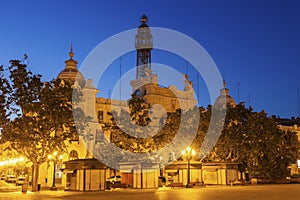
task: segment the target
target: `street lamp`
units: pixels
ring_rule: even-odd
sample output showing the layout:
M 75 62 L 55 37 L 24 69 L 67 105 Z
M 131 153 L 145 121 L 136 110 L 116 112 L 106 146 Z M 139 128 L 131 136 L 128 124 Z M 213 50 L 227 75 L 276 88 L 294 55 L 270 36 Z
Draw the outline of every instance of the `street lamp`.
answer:
M 0 141 L 2 138 L 2 129 L 4 129 L 0 127 Z
M 187 183 L 186 188 L 192 188 L 193 186 L 194 185 L 190 184 L 190 161 L 195 154 L 196 154 L 195 150 L 190 148 L 191 147 L 187 147 L 186 149 L 182 151 L 182 155 L 186 157 L 188 162 L 187 179 Z
M 50 189 L 51 190 L 57 190 L 56 186 L 55 185 L 55 180 L 56 168 L 57 162 L 61 161 L 63 159 L 63 155 L 59 155 L 59 157 L 57 151 L 56 151 L 54 152 L 53 153 L 53 154 L 48 156 L 48 160 L 53 162 L 53 180 L 52 185 Z

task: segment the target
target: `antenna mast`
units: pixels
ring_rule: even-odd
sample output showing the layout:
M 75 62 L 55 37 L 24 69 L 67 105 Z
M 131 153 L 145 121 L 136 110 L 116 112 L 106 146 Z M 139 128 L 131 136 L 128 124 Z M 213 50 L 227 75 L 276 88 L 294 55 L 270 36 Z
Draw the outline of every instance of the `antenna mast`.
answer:
M 297 91 L 298 105 L 298 117 L 300 117 L 300 92 L 298 87 Z
M 248 95 L 249 107 L 251 106 L 251 96 L 250 89 Z
M 119 85 L 120 83 L 119 88 L 120 86 L 119 91 L 120 95 L 119 93 L 120 97 L 120 102 L 121 100 L 121 92 L 122 88 L 121 90 L 121 84 L 122 70 L 122 57 L 120 57 L 120 62 L 119 69 L 120 67 L 119 72 Z
M 200 96 L 199 91 L 199 73 L 197 70 L 197 94 L 198 106 L 200 106 L 199 103 L 200 105 L 199 98 L 200 100 L 199 94 Z
M 240 103 L 240 83 L 238 81 L 237 86 L 237 93 L 238 103 Z

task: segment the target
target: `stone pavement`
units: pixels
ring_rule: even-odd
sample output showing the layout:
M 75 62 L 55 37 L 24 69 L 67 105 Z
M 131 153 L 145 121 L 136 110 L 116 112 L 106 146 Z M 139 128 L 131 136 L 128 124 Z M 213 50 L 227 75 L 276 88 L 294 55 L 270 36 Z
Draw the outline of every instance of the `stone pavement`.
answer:
M 125 200 L 132 200 L 136 199 L 149 200 L 214 200 L 218 199 L 227 200 L 282 200 L 286 199 L 291 200 L 300 200 L 300 184 L 287 184 L 285 185 L 267 185 L 245 186 L 213 186 L 194 188 L 161 188 L 157 190 L 136 190 L 132 189 L 96 192 L 73 192 L 60 190 L 56 191 L 52 191 L 46 190 L 33 193 L 29 191 L 25 195 L 20 192 L 0 193 L 0 200 L 19 200 L 17 199 L 26 200 L 70 200 L 116 200 L 120 199 Z

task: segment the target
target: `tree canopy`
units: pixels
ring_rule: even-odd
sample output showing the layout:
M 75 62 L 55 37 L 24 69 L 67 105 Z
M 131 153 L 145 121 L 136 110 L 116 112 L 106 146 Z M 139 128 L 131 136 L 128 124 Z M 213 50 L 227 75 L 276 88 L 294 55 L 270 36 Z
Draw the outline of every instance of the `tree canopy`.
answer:
M 272 117 L 268 117 L 266 111 L 254 112 L 251 107 L 247 108 L 241 103 L 235 106 L 229 106 L 226 111 L 226 115 L 224 125 L 221 134 L 213 148 L 208 152 L 201 152 L 206 147 L 202 147 L 209 128 L 212 110 L 214 107 L 210 105 L 207 109 L 199 108 L 200 118 L 199 123 L 193 120 L 188 123 L 184 123 L 183 127 L 178 127 L 181 123 L 181 115 L 188 115 L 192 116 L 190 112 L 182 113 L 180 109 L 175 112 L 168 113 L 163 126 L 155 135 L 147 138 L 139 138 L 128 134 L 116 124 L 115 118 L 123 118 L 124 115 L 129 115 L 127 111 L 123 111 L 112 120 L 113 128 L 111 128 L 112 142 L 120 148 L 130 152 L 155 152 L 167 145 L 175 138 L 180 128 L 188 133 L 192 124 L 198 124 L 198 130 L 191 146 L 197 151 L 199 155 L 205 155 L 198 158 L 203 162 L 234 162 L 238 164 L 238 168 L 240 172 L 248 172 L 253 176 L 259 176 L 269 179 L 280 179 L 288 176 L 288 166 L 296 162 L 298 155 L 299 142 L 295 132 L 281 130 L 276 122 Z M 151 107 L 145 104 L 142 99 L 136 100 L 134 96 L 129 102 L 131 105 L 130 115 L 133 121 L 142 126 L 149 124 L 148 111 L 144 112 Z M 214 110 L 216 116 L 223 110 Z M 141 103 L 144 109 L 136 109 Z M 148 127 L 148 131 L 151 132 L 151 127 Z M 206 138 L 207 141 L 213 138 Z
M 73 90 L 70 84 L 61 80 L 57 79 L 47 82 L 43 82 L 41 76 L 28 70 L 27 66 L 20 61 L 16 60 L 11 60 L 8 68 L 9 72 L 9 81 L 3 78 L 1 87 L 3 92 L 7 83 L 8 87 L 7 95 L 3 103 L 9 110 L 10 116 L 10 120 L 4 131 L 5 140 L 9 141 L 12 147 L 26 157 L 32 162 L 34 167 L 33 182 L 33 191 L 37 189 L 37 184 L 39 165 L 46 161 L 49 155 L 56 151 L 63 153 L 66 151 L 66 141 L 77 136 L 75 123 L 73 117 L 72 105 L 77 103 L 72 98 L 73 94 Z M 76 108 L 76 116 L 81 115 L 82 119 L 86 118 L 82 112 L 80 112 L 80 108 Z
M 288 166 L 296 162 L 298 155 L 298 148 L 299 144 L 297 136 L 295 132 L 281 130 L 276 122 L 272 117 L 268 117 L 266 111 L 254 112 L 251 107 L 247 109 L 242 103 L 233 107 L 229 107 L 227 111 L 225 122 L 222 133 L 217 143 L 214 148 L 207 157 L 205 161 L 230 162 L 237 162 L 239 167 L 239 172 L 248 172 L 253 176 L 259 176 L 268 179 L 280 179 L 285 178 L 288 174 Z

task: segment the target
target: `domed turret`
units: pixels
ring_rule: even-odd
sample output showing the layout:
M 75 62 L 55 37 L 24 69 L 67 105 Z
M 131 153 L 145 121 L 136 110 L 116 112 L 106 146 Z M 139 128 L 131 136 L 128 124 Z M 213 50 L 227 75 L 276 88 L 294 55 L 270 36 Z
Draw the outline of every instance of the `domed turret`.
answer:
M 215 101 L 214 106 L 217 108 L 226 108 L 228 106 L 233 106 L 233 108 L 236 104 L 233 98 L 229 95 L 229 91 L 226 87 L 226 83 L 224 79 L 223 83 L 223 87 L 220 91 L 220 95 Z
M 82 87 L 85 85 L 85 81 L 84 77 L 81 73 L 77 68 L 77 63 L 79 63 L 75 60 L 73 60 L 74 54 L 72 46 L 72 44 L 70 50 L 69 55 L 70 59 L 65 61 L 66 66 L 65 67 L 59 74 L 57 77 L 59 79 L 61 79 L 70 83 L 73 85 L 76 80 L 81 87 Z

